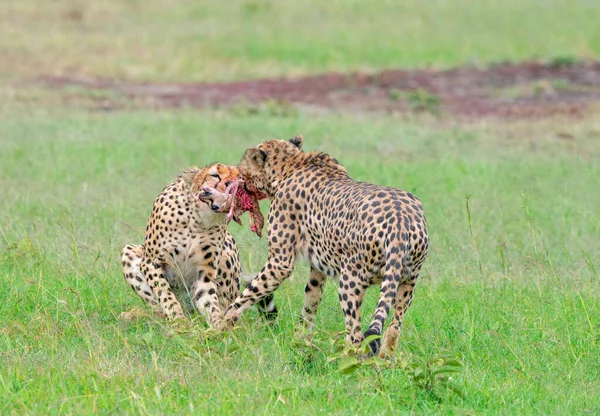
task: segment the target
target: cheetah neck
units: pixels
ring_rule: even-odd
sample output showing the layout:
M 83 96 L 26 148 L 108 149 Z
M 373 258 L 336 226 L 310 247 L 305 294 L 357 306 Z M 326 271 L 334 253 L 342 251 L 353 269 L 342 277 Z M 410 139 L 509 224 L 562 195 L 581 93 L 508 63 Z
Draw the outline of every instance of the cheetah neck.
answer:
M 225 228 L 227 220 L 227 213 L 216 213 L 212 212 L 207 213 L 199 212 L 196 219 L 196 224 L 199 229 L 203 231 L 216 227 L 222 226 L 221 227 Z
M 271 190 L 270 195 L 276 195 L 281 184 L 285 183 L 287 178 L 300 170 L 307 169 L 318 172 L 330 178 L 348 178 L 347 170 L 334 158 L 326 153 L 318 152 L 310 152 L 306 153 L 302 152 L 294 155 L 286 155 L 284 159 L 274 161 L 267 177 L 267 182 Z

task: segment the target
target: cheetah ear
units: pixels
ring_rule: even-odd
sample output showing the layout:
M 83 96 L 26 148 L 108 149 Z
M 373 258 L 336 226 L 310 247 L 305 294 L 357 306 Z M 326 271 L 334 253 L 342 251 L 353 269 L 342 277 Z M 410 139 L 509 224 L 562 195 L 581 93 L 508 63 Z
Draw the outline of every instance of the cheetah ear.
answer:
M 249 148 L 251 149 L 247 149 L 246 154 L 245 154 L 243 159 L 249 158 L 254 161 L 257 165 L 262 166 L 266 163 L 267 157 L 267 153 L 261 149 L 255 148 Z
M 260 149 L 258 149 L 259 153 L 260 153 L 260 157 L 262 161 L 262 164 L 266 163 L 267 157 L 267 153 L 264 151 Z
M 297 135 L 290 139 L 290 143 L 291 143 L 297 147 L 299 149 L 303 148 L 302 147 L 303 141 L 303 137 L 301 134 L 297 134 Z
M 197 175 L 200 171 L 200 169 L 196 167 L 193 167 L 188 169 L 184 170 L 180 173 L 180 176 L 185 182 L 188 186 L 192 184 Z

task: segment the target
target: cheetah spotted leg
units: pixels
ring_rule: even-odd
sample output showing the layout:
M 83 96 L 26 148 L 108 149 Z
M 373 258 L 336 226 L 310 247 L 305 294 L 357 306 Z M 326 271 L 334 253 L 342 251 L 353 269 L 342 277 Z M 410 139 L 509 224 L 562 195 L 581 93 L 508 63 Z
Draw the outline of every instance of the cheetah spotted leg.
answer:
M 397 349 L 398 338 L 404 315 L 406 311 L 412 303 L 415 285 L 419 275 L 422 263 L 411 269 L 410 267 L 404 267 L 402 271 L 402 276 L 404 281 L 398 288 L 395 299 L 395 311 L 394 316 L 385 334 L 382 351 L 380 355 L 383 357 L 388 353 L 392 353 Z
M 269 259 L 256 278 L 252 280 L 244 290 L 228 308 L 222 322 L 221 329 L 228 329 L 232 327 L 239 318 L 242 312 L 252 306 L 260 300 L 268 296 L 280 286 L 283 281 L 289 277 L 292 271 L 293 259 L 288 258 L 287 263 L 280 263 L 272 259 Z
M 240 292 L 240 278 L 241 272 L 234 271 L 233 273 L 224 272 L 221 268 L 217 272 L 216 282 L 217 290 L 217 294 L 220 306 L 222 310 L 225 310 L 233 301 Z
M 218 297 L 217 285 L 207 276 L 202 276 L 203 272 L 199 272 L 199 279 L 193 284 L 193 301 L 200 314 L 204 316 L 210 326 L 217 326 L 220 324 L 222 317 L 222 312 Z
M 389 314 L 391 308 L 394 307 L 395 299 L 398 287 L 401 280 L 401 270 L 402 266 L 401 259 L 396 255 L 387 255 L 385 272 L 380 291 L 380 295 L 373 319 L 368 329 L 364 334 L 365 338 L 371 335 L 381 335 L 384 324 Z M 375 355 L 379 352 L 381 345 L 381 339 L 377 339 L 370 342 L 371 355 Z
M 326 276 L 316 269 L 311 267 L 311 270 L 309 280 L 305 287 L 304 305 L 301 314 L 301 318 L 305 328 L 310 332 L 313 328 L 319 304 L 320 304 L 325 286 L 326 280 Z
M 126 280 L 135 292 L 148 304 L 153 307 L 158 307 L 158 302 L 140 269 L 140 265 L 144 256 L 143 246 L 139 245 L 126 245 L 122 251 L 122 259 L 123 273 Z
M 406 311 L 411 304 L 414 291 L 414 284 L 403 284 L 398 287 L 395 302 L 395 311 L 393 319 L 385 333 L 383 344 L 380 354 L 382 358 L 396 350 L 400 328 L 402 324 L 403 317 Z
M 227 234 L 225 242 L 225 249 L 221 255 L 220 264 L 217 274 L 218 295 L 223 312 L 234 301 L 239 294 L 241 287 L 240 283 L 244 284 L 244 289 L 256 276 L 256 274 L 243 276 L 239 261 L 239 253 L 236 242 L 230 234 Z M 268 321 L 272 322 L 276 319 L 278 312 L 273 294 L 272 294 L 260 300 L 257 305 L 260 314 Z
M 272 293 L 262 298 L 258 303 L 258 308 L 259 312 L 264 319 L 272 323 L 278 316 L 278 312 L 277 307 L 275 301 L 274 295 Z
M 351 288 L 348 283 L 350 281 L 351 271 L 346 271 L 342 273 L 339 283 L 338 294 L 340 304 L 344 313 L 346 332 L 346 341 L 354 345 L 358 345 L 362 342 L 363 338 L 361 331 L 361 315 L 360 310 L 366 290 L 365 286 L 359 284 Z
M 239 250 L 236 242 L 233 236 L 226 231 L 225 236 L 219 258 L 215 281 L 217 285 L 217 295 L 219 299 L 220 305 L 223 311 L 230 305 L 240 292 L 240 278 L 242 274 L 239 258 Z
M 268 296 L 280 286 L 282 282 L 290 276 L 292 272 L 296 256 L 295 249 L 295 243 L 298 237 L 296 232 L 285 233 L 285 241 L 278 241 L 278 237 L 283 240 L 282 231 L 277 234 L 269 225 L 268 231 L 269 257 L 265 265 L 258 274 L 227 309 L 222 322 L 221 329 L 227 329 L 232 327 L 239 318 L 242 312 Z M 277 205 L 273 203 L 270 208 L 269 213 L 269 218 L 273 211 L 277 209 Z
M 145 301 L 152 309 L 154 314 L 156 314 L 160 317 L 164 317 L 159 307 L 157 298 L 154 295 L 144 275 L 140 269 L 140 265 L 143 259 L 144 253 L 143 245 L 126 245 L 122 251 L 122 259 L 123 273 L 126 280 L 137 295 Z M 150 315 L 147 312 L 138 308 L 135 308 L 130 311 L 121 313 L 119 318 L 128 321 L 135 320 L 141 317 L 146 317 Z
M 267 321 L 272 323 L 276 319 L 278 315 L 278 311 L 273 293 L 272 293 L 257 301 L 257 308 L 261 316 Z M 242 281 L 245 289 L 250 284 L 256 275 L 252 276 L 243 276 Z M 228 305 L 235 299 L 231 299 Z
M 151 289 L 153 294 L 158 301 L 159 306 L 167 318 L 172 319 L 180 319 L 187 321 L 182 309 L 181 305 L 173 293 L 168 282 L 166 280 L 163 267 L 156 265 L 148 258 L 143 258 L 140 264 L 140 270 L 146 278 L 147 282 Z

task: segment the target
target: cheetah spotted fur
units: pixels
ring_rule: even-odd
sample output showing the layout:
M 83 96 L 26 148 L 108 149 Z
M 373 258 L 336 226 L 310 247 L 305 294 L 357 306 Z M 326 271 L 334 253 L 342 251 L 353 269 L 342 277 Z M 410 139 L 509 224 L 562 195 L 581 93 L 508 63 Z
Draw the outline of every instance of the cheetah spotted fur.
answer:
M 231 202 L 224 198 L 220 198 L 218 193 L 212 196 L 203 191 L 203 187 L 210 187 L 223 192 L 231 182 L 239 178 L 239 170 L 235 167 L 219 164 L 213 164 L 202 169 L 194 168 L 183 171 L 177 179 L 166 187 L 157 197 L 148 221 L 143 245 L 126 245 L 122 251 L 122 263 L 125 279 L 137 294 L 159 314 L 171 319 L 179 318 L 187 321 L 182 305 L 178 299 L 187 300 L 203 315 L 211 326 L 217 325 L 222 318 L 222 312 L 239 293 L 241 271 L 238 247 L 232 235 L 226 231 L 226 212 Z M 278 314 L 272 297 L 264 299 L 258 306 L 261 313 L 271 320 Z M 123 313 L 123 318 L 130 313 Z
M 383 355 L 396 349 L 401 324 L 405 313 L 411 303 L 416 282 L 428 252 L 429 239 L 426 228 L 426 221 L 420 201 L 410 193 L 398 189 L 359 182 L 350 178 L 345 168 L 334 158 L 324 153 L 302 151 L 303 136 L 299 135 L 289 141 L 271 140 L 247 150 L 239 166 L 249 190 L 251 185 L 272 200 L 267 219 L 268 235 L 268 260 L 258 275 L 227 309 L 221 327 L 225 329 L 233 325 L 244 310 L 271 293 L 291 274 L 297 256 L 304 255 L 311 264 L 310 278 L 305 288 L 304 306 L 301 313 L 302 321 L 308 329 L 312 329 L 325 286 L 326 276 L 339 277 L 338 297 L 345 316 L 346 340 L 356 345 L 369 335 L 381 335 L 388 314 L 393 316 L 383 338 L 383 349 L 379 338 L 370 343 L 371 352 Z M 380 285 L 379 300 L 371 323 L 363 335 L 361 327 L 361 307 L 366 289 L 373 285 Z

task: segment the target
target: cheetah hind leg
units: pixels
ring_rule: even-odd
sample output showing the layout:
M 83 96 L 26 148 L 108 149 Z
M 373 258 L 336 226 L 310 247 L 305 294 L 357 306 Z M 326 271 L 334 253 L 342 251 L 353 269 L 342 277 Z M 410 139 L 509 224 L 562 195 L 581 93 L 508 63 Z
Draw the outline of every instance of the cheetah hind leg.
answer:
M 398 287 L 395 300 L 395 310 L 393 318 L 388 327 L 385 334 L 382 348 L 380 352 L 380 357 L 383 358 L 394 353 L 397 347 L 399 334 L 404 315 L 411 303 L 414 291 L 414 285 L 407 284 L 403 284 Z
M 326 276 L 322 273 L 313 267 L 311 269 L 309 279 L 305 287 L 304 303 L 301 313 L 301 317 L 299 325 L 296 327 L 295 336 L 299 339 L 304 339 L 308 341 L 312 341 L 312 331 L 316 318 L 317 311 L 322 298 L 326 282 Z
M 134 308 L 130 311 L 120 313 L 119 318 L 126 321 L 133 321 L 145 317 L 155 316 L 163 319 L 165 316 L 161 309 L 157 300 L 144 275 L 139 268 L 144 255 L 143 245 L 126 245 L 122 251 L 122 259 L 123 273 L 126 280 L 137 295 L 147 304 L 151 307 L 151 311 L 141 308 Z
M 261 299 L 257 304 L 259 312 L 263 318 L 272 323 L 278 317 L 278 312 L 273 293 L 270 294 Z M 249 275 L 243 274 L 241 280 L 244 288 L 247 288 L 252 281 L 257 275 Z
M 394 315 L 385 333 L 382 349 L 379 356 L 383 357 L 394 353 L 397 347 L 400 330 L 405 313 L 411 304 L 413 297 L 415 284 L 418 278 L 422 264 L 419 264 L 412 269 L 407 267 L 402 269 L 402 275 L 403 283 L 398 287 L 395 298 Z
M 395 308 L 397 291 L 400 284 L 400 270 L 396 271 L 397 262 L 389 262 L 386 266 L 385 275 L 380 290 L 379 299 L 372 322 L 367 330 L 363 335 L 365 339 L 371 335 L 381 336 L 384 324 L 389 314 L 391 308 Z M 376 355 L 380 353 L 382 343 L 380 337 L 371 341 L 369 345 L 371 351 L 370 355 Z

